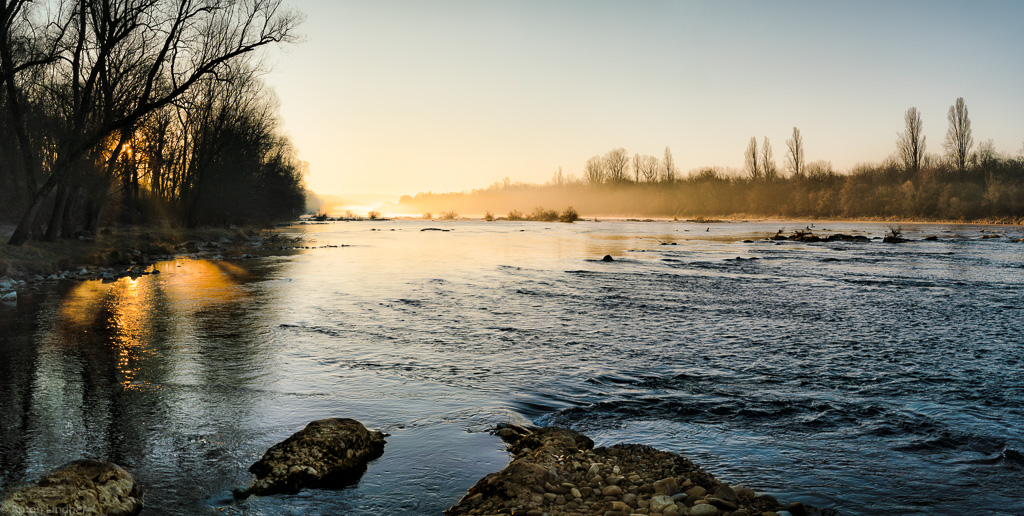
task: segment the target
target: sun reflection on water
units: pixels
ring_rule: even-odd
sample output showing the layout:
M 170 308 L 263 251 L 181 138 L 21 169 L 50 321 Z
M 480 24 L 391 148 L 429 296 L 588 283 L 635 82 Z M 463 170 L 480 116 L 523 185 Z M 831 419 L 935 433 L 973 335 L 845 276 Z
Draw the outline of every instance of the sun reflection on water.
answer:
M 51 341 L 52 345 L 66 348 L 80 346 L 85 342 L 105 342 L 116 355 L 116 369 L 119 383 L 126 391 L 160 387 L 140 380 L 140 371 L 147 361 L 160 356 L 160 351 L 153 346 L 160 317 L 167 318 L 171 313 L 201 311 L 216 305 L 240 301 L 246 294 L 238 285 L 248 277 L 248 271 L 236 264 L 223 261 L 193 260 L 179 260 L 158 265 L 165 273 L 158 275 L 122 278 L 112 282 L 90 281 L 78 283 L 70 288 L 60 306 L 56 323 L 67 338 Z M 165 331 L 174 332 L 172 327 Z

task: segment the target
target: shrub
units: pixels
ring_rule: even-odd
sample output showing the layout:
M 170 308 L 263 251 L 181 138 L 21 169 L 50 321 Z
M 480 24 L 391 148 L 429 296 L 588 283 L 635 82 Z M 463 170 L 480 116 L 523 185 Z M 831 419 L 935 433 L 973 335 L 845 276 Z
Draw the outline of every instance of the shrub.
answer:
M 490 211 L 486 211 L 484 216 L 484 220 L 488 221 L 492 221 L 494 220 L 494 216 Z
M 579 214 L 573 207 L 569 206 L 559 217 L 559 221 L 566 223 L 572 223 L 580 219 Z
M 380 218 L 381 217 L 381 213 L 379 211 L 373 210 L 368 213 L 368 218 L 371 220 L 376 220 Z
M 559 216 L 558 212 L 554 210 L 546 210 L 541 207 L 536 207 L 529 217 L 530 220 L 548 222 L 550 222 L 558 220 Z
M 519 221 L 524 220 L 524 217 L 522 213 L 517 210 L 513 210 L 509 212 L 508 216 L 508 220 L 513 221 Z
M 430 220 L 433 218 L 433 214 L 431 212 L 427 212 L 422 215 L 422 218 L 426 220 Z
M 448 210 L 450 211 L 445 211 L 441 212 L 440 217 L 441 219 L 446 220 L 452 220 L 459 216 L 458 215 L 454 210 Z

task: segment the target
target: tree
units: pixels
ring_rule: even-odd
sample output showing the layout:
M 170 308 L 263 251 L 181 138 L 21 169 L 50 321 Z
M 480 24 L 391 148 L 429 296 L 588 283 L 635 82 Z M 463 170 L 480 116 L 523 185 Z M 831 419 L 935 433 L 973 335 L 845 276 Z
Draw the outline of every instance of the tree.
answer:
M 947 116 L 949 124 L 945 139 L 944 146 L 953 165 L 962 173 L 966 170 L 967 162 L 973 143 L 971 125 L 968 115 L 968 111 L 964 100 L 961 96 L 950 109 Z
M 794 177 L 802 177 L 804 172 L 804 148 L 801 134 L 798 128 L 794 127 L 792 138 L 787 140 L 787 163 L 791 172 Z
M 664 158 L 662 164 L 662 168 L 663 180 L 667 183 L 671 183 L 675 181 L 676 172 L 677 172 L 676 168 L 670 148 L 666 146 L 664 154 Z
M 587 184 L 592 186 L 602 184 L 605 180 L 604 162 L 600 156 L 593 156 L 585 163 L 583 176 Z
M 777 179 L 778 173 L 776 165 L 773 157 L 773 153 L 767 136 L 765 136 L 762 148 L 761 159 L 761 165 L 764 179 L 767 181 L 772 181 Z
M 634 165 L 637 169 L 638 173 L 638 177 L 640 177 L 647 182 L 655 182 L 658 177 L 660 166 L 659 161 L 656 156 L 646 155 L 638 156 L 638 159 L 634 159 Z
M 640 179 L 642 164 L 642 158 L 640 154 L 636 153 L 633 158 L 633 169 L 635 178 L 634 181 L 639 184 Z
M 751 137 L 751 138 L 745 153 L 745 169 L 749 177 L 753 180 L 757 180 L 761 174 L 760 166 L 758 162 L 759 156 L 756 137 Z
M 626 176 L 629 165 L 629 160 L 627 152 L 624 148 L 616 148 L 605 154 L 604 161 L 604 167 L 606 174 L 606 179 L 608 183 L 619 184 L 626 181 Z
M 903 162 L 906 169 L 912 172 L 916 172 L 920 170 L 926 147 L 921 116 L 915 107 L 911 107 L 905 113 L 905 128 L 904 132 L 900 133 L 897 141 L 899 154 Z
M 150 115 L 171 104 L 208 76 L 222 78 L 254 51 L 271 44 L 292 41 L 301 16 L 282 10 L 280 0 L 112 0 L 97 2 L 69 1 L 54 10 L 46 27 L 57 27 L 52 57 L 30 61 L 47 68 L 48 89 L 66 120 L 55 137 L 55 149 L 46 156 L 30 156 L 30 167 L 41 179 L 30 191 L 28 205 L 9 243 L 17 245 L 30 239 L 30 229 L 51 192 L 70 185 L 69 179 L 88 155 L 113 165 L 121 156 L 139 126 Z M 16 78 L 23 71 L 12 57 L 26 41 L 6 29 L 0 32 L 0 53 L 6 103 L 13 119 L 16 112 L 23 111 L 30 96 L 24 84 Z M 6 0 L 1 14 L 6 27 L 33 23 L 33 13 L 21 8 L 28 0 Z M 68 204 L 57 202 L 57 209 L 64 210 Z M 55 213 L 51 220 L 62 220 Z M 14 120 L 23 127 L 27 122 Z

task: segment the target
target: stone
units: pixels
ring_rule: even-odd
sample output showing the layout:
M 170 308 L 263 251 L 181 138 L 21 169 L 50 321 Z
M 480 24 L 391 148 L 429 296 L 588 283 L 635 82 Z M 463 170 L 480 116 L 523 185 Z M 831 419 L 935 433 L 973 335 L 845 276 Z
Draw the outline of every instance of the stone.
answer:
M 669 496 L 663 495 L 657 495 L 651 498 L 649 509 L 655 512 L 662 512 L 667 506 L 674 505 L 674 501 Z
M 688 496 L 692 496 L 703 497 L 708 492 L 703 487 L 699 486 L 694 486 L 684 492 Z
M 738 502 L 738 497 L 734 490 L 730 486 L 723 484 L 719 488 L 715 490 L 714 495 L 715 497 L 734 503 Z
M 629 505 L 621 501 L 616 501 L 611 503 L 611 510 L 628 513 L 630 512 L 631 508 Z
M 808 512 L 804 505 L 800 502 L 792 502 L 789 507 L 789 512 L 794 516 L 807 516 Z
M 17 291 L 11 291 L 0 295 L 0 302 L 9 303 L 17 303 Z
M 602 260 L 602 261 L 607 262 L 611 262 L 615 260 L 609 255 L 605 255 Z
M 737 509 L 738 507 L 736 504 L 720 498 L 713 497 L 709 497 L 705 499 L 708 503 L 724 511 L 729 512 Z
M 612 476 L 608 476 L 605 480 L 607 484 L 612 485 L 617 485 L 621 483 L 624 478 L 621 476 L 613 475 Z
M 637 499 L 637 495 L 632 493 L 627 494 L 623 495 L 622 500 L 624 502 L 630 504 L 634 503 Z
M 677 482 L 674 477 L 667 477 L 667 478 L 654 482 L 653 489 L 655 494 L 673 496 L 679 492 Z
M 689 516 L 718 516 L 720 513 L 719 509 L 712 505 L 708 504 L 697 504 L 692 507 L 689 512 Z
M 113 463 L 87 459 L 75 461 L 41 477 L 35 482 L 16 487 L 8 491 L 0 503 L 0 514 L 78 514 L 87 515 L 130 516 L 138 514 L 143 508 L 142 490 L 128 471 Z
M 755 497 L 755 493 L 754 490 L 748 487 L 742 487 L 735 490 L 736 494 L 739 499 L 750 499 Z
M 311 422 L 302 430 L 270 448 L 258 462 L 249 467 L 249 471 L 257 476 L 257 480 L 247 489 L 235 492 L 236 496 L 242 498 L 252 495 L 293 494 L 304 488 L 339 488 L 356 482 L 365 471 L 368 462 L 382 455 L 385 443 L 383 433 L 366 429 L 361 423 L 352 419 L 332 418 Z
M 621 487 L 615 485 L 611 485 L 603 488 L 601 491 L 604 496 L 612 496 L 617 497 L 623 494 Z

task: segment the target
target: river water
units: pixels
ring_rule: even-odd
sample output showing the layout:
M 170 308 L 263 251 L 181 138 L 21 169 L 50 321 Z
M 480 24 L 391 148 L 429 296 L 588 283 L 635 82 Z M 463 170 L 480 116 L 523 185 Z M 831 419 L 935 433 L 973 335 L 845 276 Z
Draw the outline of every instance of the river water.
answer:
M 8 487 L 75 458 L 96 456 L 128 466 L 144 486 L 148 514 L 440 514 L 486 473 L 500 470 L 508 461 L 500 442 L 484 430 L 504 421 L 573 427 L 603 444 L 634 442 L 682 453 L 724 481 L 849 514 L 1024 514 L 1024 311 L 1024 228 L 960 225 L 905 225 L 910 244 L 766 242 L 778 230 L 805 227 L 805 222 L 720 223 L 585 221 L 574 224 L 464 221 L 364 221 L 294 227 L 316 247 L 253 260 L 179 260 L 159 264 L 162 274 L 108 283 L 82 282 L 21 293 L 18 306 L 0 306 L 0 487 Z M 233 501 L 229 492 L 252 481 L 245 469 L 267 449 L 313 419 L 349 416 L 390 434 L 385 452 L 353 488 Z M 817 230 L 881 237 L 887 228 L 881 224 L 819 222 Z

